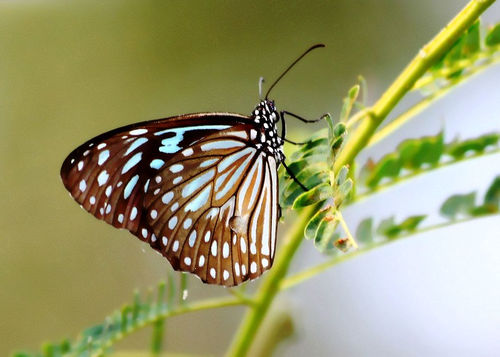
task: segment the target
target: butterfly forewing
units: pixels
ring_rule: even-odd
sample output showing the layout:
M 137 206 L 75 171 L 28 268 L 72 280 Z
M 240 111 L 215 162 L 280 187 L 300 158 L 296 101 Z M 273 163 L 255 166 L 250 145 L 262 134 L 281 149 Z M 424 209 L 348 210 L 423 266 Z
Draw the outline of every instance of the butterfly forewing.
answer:
M 276 239 L 278 201 L 277 201 L 276 159 L 255 146 L 255 140 L 260 134 L 259 129 L 248 117 L 232 114 L 207 114 L 189 115 L 136 124 L 114 130 L 94 138 L 73 151 L 63 163 L 61 174 L 64 184 L 74 199 L 87 211 L 118 228 L 126 228 L 140 239 L 145 240 L 167 258 L 175 269 L 195 273 L 205 282 L 230 286 L 255 278 L 271 267 Z

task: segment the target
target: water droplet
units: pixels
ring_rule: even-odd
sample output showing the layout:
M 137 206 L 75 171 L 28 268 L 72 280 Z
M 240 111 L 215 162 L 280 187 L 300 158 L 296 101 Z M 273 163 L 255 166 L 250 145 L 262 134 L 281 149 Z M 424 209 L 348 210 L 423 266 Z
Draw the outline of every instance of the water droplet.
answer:
M 182 295 L 182 300 L 186 300 L 188 296 L 188 290 L 186 289 L 184 289 Z

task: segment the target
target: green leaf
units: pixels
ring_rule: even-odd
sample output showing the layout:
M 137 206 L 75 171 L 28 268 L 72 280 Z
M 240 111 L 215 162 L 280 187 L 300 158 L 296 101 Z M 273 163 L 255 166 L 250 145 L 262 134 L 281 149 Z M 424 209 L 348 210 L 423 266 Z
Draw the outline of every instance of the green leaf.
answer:
M 336 183 L 336 185 L 340 185 L 345 182 L 347 178 L 349 173 L 349 169 L 347 165 L 344 165 L 340 170 L 337 176 Z
M 492 183 L 488 189 L 485 195 L 484 200 L 484 204 L 487 205 L 495 207 L 500 210 L 500 176 L 497 176 Z
M 398 153 L 392 153 L 383 157 L 380 162 L 376 164 L 371 174 L 366 181 L 366 185 L 372 188 L 378 185 L 381 180 L 386 177 L 394 178 L 398 176 L 400 172 L 401 168 L 401 164 Z
M 331 214 L 331 210 L 327 208 L 328 209 L 322 209 L 315 213 L 311 219 L 309 221 L 306 226 L 304 230 L 304 235 L 306 239 L 313 239 L 315 238 L 320 224 L 324 218 L 327 214 Z
M 392 238 L 398 235 L 402 230 L 402 228 L 397 225 L 394 220 L 394 217 L 389 217 L 389 218 L 382 220 L 376 230 L 377 234 L 385 236 L 389 238 Z
M 333 196 L 333 190 L 328 183 L 323 183 L 308 191 L 303 193 L 296 198 L 293 204 L 293 208 L 295 209 L 308 206 L 324 200 L 329 198 Z
M 345 122 L 349 116 L 352 109 L 353 105 L 357 98 L 359 93 L 360 87 L 360 85 L 355 85 L 348 91 L 348 96 L 343 99 L 343 105 L 341 111 L 340 120 L 341 122 Z
M 415 165 L 416 159 L 420 151 L 421 143 L 421 139 L 409 139 L 404 141 L 399 144 L 397 149 L 399 153 L 400 160 L 403 167 L 408 169 L 412 169 L 419 168 Z
M 347 129 L 346 124 L 341 122 L 339 123 L 337 123 L 333 129 L 333 133 L 335 137 L 339 137 L 345 134 Z
M 443 134 L 441 131 L 437 136 L 433 136 L 425 137 L 420 140 L 420 147 L 418 152 L 413 161 L 413 167 L 420 168 L 423 164 L 427 164 L 434 165 L 438 163 L 442 155 L 444 150 Z
M 335 243 L 340 237 L 339 233 L 335 232 L 338 224 L 338 220 L 331 220 L 331 221 L 323 219 L 320 224 L 315 238 L 314 244 L 316 248 L 322 253 L 327 254 L 334 254 L 338 252 L 337 248 L 335 247 Z
M 480 21 L 476 21 L 468 30 L 465 35 L 463 44 L 462 49 L 462 57 L 466 57 L 471 55 L 475 53 L 480 50 Z
M 455 159 L 459 159 L 465 156 L 467 152 L 482 153 L 487 148 L 491 146 L 496 146 L 500 139 L 500 135 L 497 133 L 492 133 L 490 134 L 486 134 L 476 138 L 466 140 L 461 142 L 457 140 L 447 145 L 445 150 L 447 154 L 452 155 Z
M 490 205 L 484 204 L 485 205 L 476 206 L 471 209 L 468 213 L 472 216 L 475 217 L 498 213 L 499 209 L 497 206 Z
M 444 216 L 448 218 L 453 220 L 459 213 L 465 214 L 469 214 L 474 207 L 476 194 L 475 192 L 472 192 L 468 194 L 459 194 L 451 196 L 443 203 L 440 209 L 440 213 Z
M 490 47 L 495 46 L 500 44 L 500 24 L 498 24 L 489 30 L 485 40 L 486 45 Z
M 402 222 L 399 226 L 402 230 L 408 231 L 410 232 L 416 230 L 418 226 L 427 216 L 425 215 L 416 215 L 418 216 L 413 216 L 409 217 Z
M 366 244 L 372 242 L 373 240 L 373 219 L 371 218 L 366 218 L 360 222 L 356 230 L 355 237 L 355 238 L 358 242 Z
M 350 178 L 349 178 L 343 182 L 339 187 L 338 185 L 337 191 L 340 196 L 344 198 L 349 194 L 353 186 L 353 180 Z

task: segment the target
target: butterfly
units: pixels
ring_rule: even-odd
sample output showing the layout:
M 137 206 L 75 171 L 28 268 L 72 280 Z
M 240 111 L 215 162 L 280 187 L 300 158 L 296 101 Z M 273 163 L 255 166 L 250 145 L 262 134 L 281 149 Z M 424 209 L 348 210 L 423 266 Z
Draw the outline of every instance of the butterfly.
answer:
M 235 286 L 258 277 L 271 268 L 275 254 L 279 213 L 277 168 L 284 163 L 283 145 L 285 138 L 284 113 L 308 121 L 286 111 L 277 112 L 274 101 L 268 99 L 269 92 L 288 70 L 312 49 L 325 46 L 320 44 L 310 48 L 288 67 L 269 89 L 264 99 L 260 101 L 249 116 L 224 112 L 189 114 L 137 123 L 112 130 L 91 139 L 71 152 L 62 165 L 60 174 L 64 185 L 71 195 L 87 212 L 117 228 L 125 228 L 167 258 L 174 269 L 195 274 L 205 283 L 229 286 Z M 283 124 L 280 136 L 277 125 L 281 119 Z

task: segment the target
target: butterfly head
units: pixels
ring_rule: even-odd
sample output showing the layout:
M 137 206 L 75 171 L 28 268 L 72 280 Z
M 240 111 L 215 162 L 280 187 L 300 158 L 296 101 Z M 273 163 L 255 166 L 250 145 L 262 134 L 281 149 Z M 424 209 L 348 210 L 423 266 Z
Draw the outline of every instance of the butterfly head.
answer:
M 264 99 L 257 105 L 252 113 L 252 117 L 254 121 L 260 129 L 260 143 L 256 145 L 261 147 L 270 154 L 273 155 L 278 163 L 284 162 L 283 145 L 283 139 L 278 135 L 277 126 L 276 125 L 280 117 L 273 100 Z

